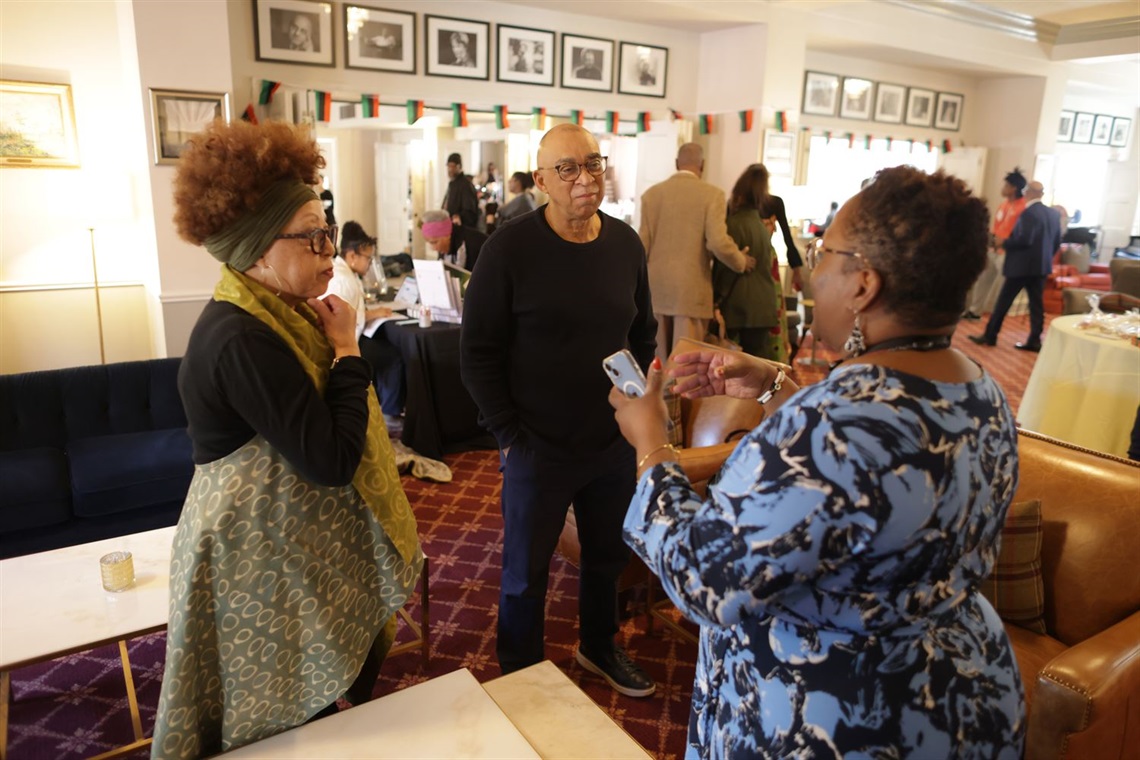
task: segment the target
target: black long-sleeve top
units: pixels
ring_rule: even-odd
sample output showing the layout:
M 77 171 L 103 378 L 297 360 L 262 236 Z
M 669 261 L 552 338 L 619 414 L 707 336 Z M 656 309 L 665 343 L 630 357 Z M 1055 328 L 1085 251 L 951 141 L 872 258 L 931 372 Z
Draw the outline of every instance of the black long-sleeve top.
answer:
M 211 301 L 204 309 L 193 330 L 179 370 L 178 385 L 187 417 L 195 463 L 206 464 L 228 455 L 259 434 L 307 478 L 322 486 L 342 486 L 351 482 L 363 454 L 368 420 L 367 390 L 373 374 L 366 360 L 346 356 L 331 370 L 323 399 L 292 351 L 266 324 L 231 303 Z
M 599 454 L 620 442 L 620 433 L 607 399 L 611 383 L 601 364 L 605 357 L 627 346 L 645 370 L 655 351 L 656 321 L 653 317 L 644 249 L 636 232 L 624 223 L 599 212 L 602 224 L 598 238 L 586 244 L 562 240 L 546 222 L 544 206 L 502 227 L 485 243 L 466 292 L 461 335 L 461 373 L 464 384 L 479 408 L 481 421 L 495 436 L 502 448 L 513 445 L 518 437 L 554 458 L 570 459 Z
M 760 213 L 763 218 L 776 217 L 779 226 L 787 249 L 787 257 L 789 266 L 795 268 L 803 266 L 803 261 L 796 246 L 787 218 L 784 202 L 781 197 L 769 195 L 760 209 Z

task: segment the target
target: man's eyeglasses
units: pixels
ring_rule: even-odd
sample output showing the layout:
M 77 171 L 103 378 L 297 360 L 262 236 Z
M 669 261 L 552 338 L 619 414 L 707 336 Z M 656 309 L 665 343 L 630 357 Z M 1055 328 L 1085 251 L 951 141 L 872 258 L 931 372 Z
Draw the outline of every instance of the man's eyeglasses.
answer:
M 313 253 L 317 255 L 323 255 L 324 253 L 326 240 L 330 243 L 335 254 L 335 249 L 338 232 L 338 225 L 330 225 L 329 227 L 323 228 L 317 228 L 308 232 L 280 234 L 274 236 L 274 239 L 308 239 Z
M 822 238 L 817 238 L 808 246 L 806 258 L 809 268 L 814 269 L 818 264 L 825 253 L 832 253 L 847 256 L 858 259 L 866 264 L 866 259 L 861 253 L 854 251 L 849 251 L 836 249 L 825 246 Z
M 589 158 L 585 163 L 569 162 L 560 163 L 553 167 L 537 167 L 537 171 L 549 169 L 556 171 L 561 180 L 571 182 L 579 178 L 582 169 L 594 176 L 602 175 L 605 171 L 607 166 L 607 156 Z

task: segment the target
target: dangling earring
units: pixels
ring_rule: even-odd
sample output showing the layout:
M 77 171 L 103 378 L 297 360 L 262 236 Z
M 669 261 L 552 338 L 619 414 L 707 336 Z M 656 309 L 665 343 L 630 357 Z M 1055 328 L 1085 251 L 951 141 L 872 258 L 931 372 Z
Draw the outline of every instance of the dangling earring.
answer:
M 283 289 L 283 285 L 279 276 L 271 265 L 263 265 L 260 269 L 270 271 L 273 275 L 276 281 L 277 287 L 276 296 L 280 297 Z
M 854 322 L 852 330 L 844 345 L 844 350 L 852 357 L 857 357 L 864 353 L 866 349 L 866 345 L 861 327 L 861 315 L 855 311 Z

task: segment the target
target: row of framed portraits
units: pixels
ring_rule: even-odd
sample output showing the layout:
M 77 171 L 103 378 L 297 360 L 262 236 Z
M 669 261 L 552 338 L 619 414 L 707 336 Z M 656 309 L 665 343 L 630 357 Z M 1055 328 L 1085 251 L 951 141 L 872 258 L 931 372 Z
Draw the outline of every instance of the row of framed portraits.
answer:
M 1057 141 L 1109 146 L 1122 148 L 1127 147 L 1131 126 L 1131 119 L 1100 114 L 1068 111 L 1061 111 Z
M 960 129 L 964 97 L 960 94 L 931 90 L 821 72 L 806 71 L 802 113 L 810 115 L 837 116 L 843 118 L 864 120 L 956 131 Z
M 663 47 L 562 33 L 560 37 L 555 31 L 495 24 L 497 38 L 493 57 L 490 22 L 423 14 L 423 54 L 425 75 L 489 81 L 493 68 L 496 81 L 548 86 L 555 85 L 556 59 L 560 57 L 561 88 L 612 92 L 616 83 L 618 93 L 665 98 L 669 49 Z M 316 0 L 254 0 L 256 60 L 336 67 L 334 24 L 338 24 L 333 3 Z M 345 3 L 339 21 L 347 68 L 410 74 L 417 74 L 418 13 Z

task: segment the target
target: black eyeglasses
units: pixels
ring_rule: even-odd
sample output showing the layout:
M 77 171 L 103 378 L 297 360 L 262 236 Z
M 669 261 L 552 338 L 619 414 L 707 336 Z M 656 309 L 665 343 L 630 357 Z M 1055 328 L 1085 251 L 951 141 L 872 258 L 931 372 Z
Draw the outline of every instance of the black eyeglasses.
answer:
M 861 253 L 854 251 L 849 251 L 836 249 L 825 246 L 822 238 L 817 238 L 808 247 L 806 260 L 810 269 L 814 269 L 822 258 L 824 253 L 832 253 L 857 258 L 866 264 L 866 259 Z
M 607 164 L 607 157 L 601 156 L 596 156 L 587 159 L 586 163 L 568 162 L 562 162 L 553 167 L 537 167 L 537 170 L 544 170 L 548 169 L 556 171 L 560 179 L 569 182 L 575 181 L 580 175 L 583 168 L 591 175 L 598 176 L 605 172 Z
M 308 239 L 312 252 L 316 255 L 324 255 L 326 239 L 332 246 L 332 255 L 334 255 L 338 232 L 338 225 L 331 225 L 325 228 L 317 228 L 308 232 L 280 234 L 276 235 L 273 239 Z

